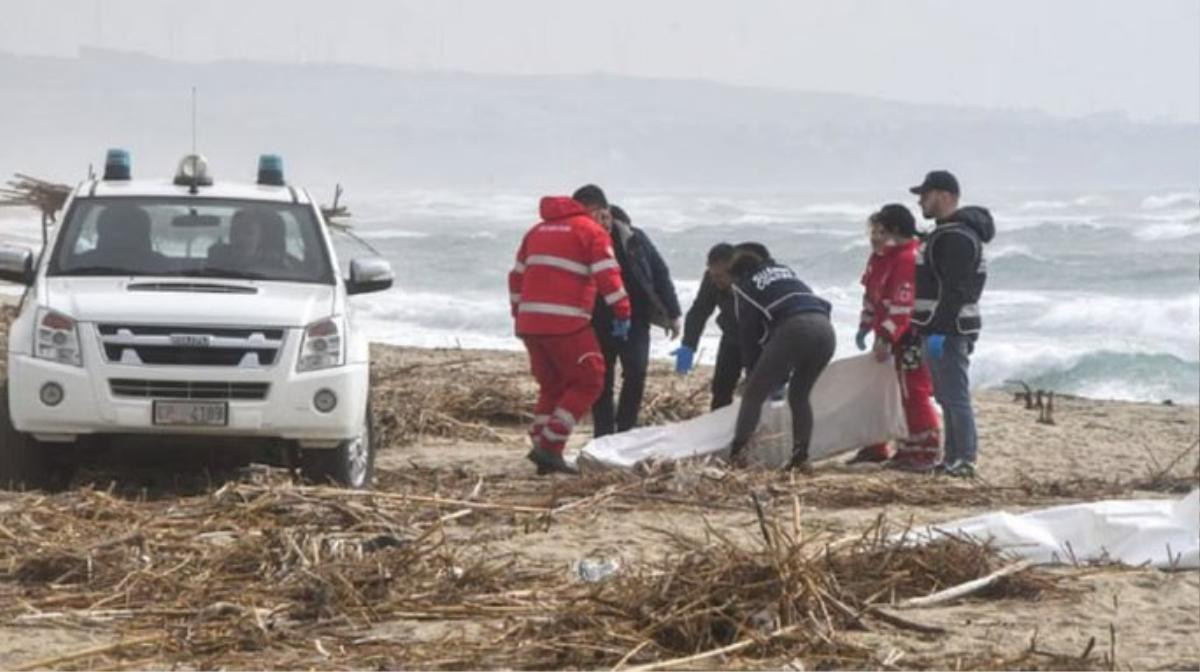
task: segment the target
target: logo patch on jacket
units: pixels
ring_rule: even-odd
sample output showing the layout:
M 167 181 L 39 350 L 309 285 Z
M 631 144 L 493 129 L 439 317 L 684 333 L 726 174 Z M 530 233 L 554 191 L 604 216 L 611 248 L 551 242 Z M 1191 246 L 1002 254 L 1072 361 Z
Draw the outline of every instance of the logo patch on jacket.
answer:
M 896 298 L 897 302 L 904 304 L 909 304 L 913 302 L 914 298 L 914 290 L 911 283 L 904 283 L 898 288 Z

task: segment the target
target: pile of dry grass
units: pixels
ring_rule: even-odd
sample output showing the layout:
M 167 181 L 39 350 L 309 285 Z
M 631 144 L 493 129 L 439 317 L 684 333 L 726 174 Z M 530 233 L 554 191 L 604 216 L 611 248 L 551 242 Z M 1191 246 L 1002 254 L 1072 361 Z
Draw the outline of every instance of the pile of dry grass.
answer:
M 397 365 L 387 358 L 373 367 L 373 401 L 384 443 L 410 444 L 424 437 L 501 442 L 505 438 L 497 429 L 525 427 L 531 420 L 537 389 L 532 377 L 525 370 L 515 371 L 498 363 L 504 355 L 464 354 L 461 358 L 449 361 L 421 361 Z M 687 419 L 707 412 L 709 404 L 707 382 L 698 376 L 680 377 L 659 366 L 654 368 L 648 380 L 641 416 L 642 424 L 662 424 Z
M 53 624 L 120 633 L 120 640 L 109 646 L 39 661 L 44 667 L 145 667 L 184 663 L 199 667 L 372 667 L 511 668 L 592 667 L 655 662 L 733 647 L 723 653 L 760 659 L 787 656 L 840 667 L 878 665 L 873 652 L 841 636 L 848 630 L 881 627 L 937 632 L 886 611 L 887 602 L 987 573 L 1003 561 L 992 549 L 956 539 L 919 548 L 897 546 L 880 524 L 853 542 L 837 544 L 782 529 L 763 515 L 761 545 L 739 544 L 713 531 L 703 540 L 663 534 L 673 553 L 659 563 L 631 566 L 602 583 L 584 583 L 565 567 L 539 565 L 481 551 L 473 538 L 449 534 L 447 526 L 468 516 L 514 517 L 505 534 L 519 534 L 521 521 L 532 524 L 620 501 L 620 495 L 657 482 L 661 475 L 632 482 L 609 474 L 567 482 L 543 504 L 472 474 L 450 470 L 393 493 L 354 493 L 326 488 L 295 487 L 285 482 L 231 483 L 202 496 L 138 500 L 88 488 L 58 495 L 0 494 L 0 624 Z M 462 623 L 472 634 L 416 637 L 388 634 L 385 623 Z M 1040 575 L 1016 574 L 991 597 L 1035 598 L 1052 587 Z
M 384 446 L 393 443 L 410 444 L 423 437 L 438 437 L 480 441 L 503 441 L 495 427 L 523 425 L 529 421 L 535 390 L 522 381 L 502 372 L 490 371 L 484 356 L 465 356 L 457 361 L 437 363 L 420 362 L 401 366 L 377 365 L 372 370 L 372 400 L 379 422 L 380 437 Z
M 72 189 L 69 185 L 51 182 L 17 172 L 13 179 L 9 180 L 6 185 L 0 188 L 0 207 L 32 207 L 37 209 L 52 222 L 57 212 L 61 210 Z
M 508 635 L 526 643 L 520 654 L 501 652 L 491 661 L 500 666 L 526 667 L 530 649 L 543 655 L 539 667 L 580 669 L 662 664 L 665 659 L 683 663 L 722 660 L 737 653 L 741 665 L 799 658 L 809 667 L 877 667 L 883 664 L 876 651 L 842 636 L 848 631 L 892 627 L 932 635 L 945 631 L 904 618 L 887 607 L 894 601 L 983 576 L 995 570 L 1005 561 L 993 548 L 966 540 L 945 539 L 918 548 L 898 543 L 882 522 L 854 543 L 834 550 L 821 539 L 806 539 L 762 519 L 763 543 L 757 547 L 740 544 L 711 529 L 706 538 L 696 539 L 663 532 L 675 554 L 659 564 L 614 578 L 580 599 L 567 602 L 549 620 L 514 628 Z M 980 596 L 992 599 L 1036 599 L 1055 588 L 1053 580 L 1025 571 L 1006 577 Z

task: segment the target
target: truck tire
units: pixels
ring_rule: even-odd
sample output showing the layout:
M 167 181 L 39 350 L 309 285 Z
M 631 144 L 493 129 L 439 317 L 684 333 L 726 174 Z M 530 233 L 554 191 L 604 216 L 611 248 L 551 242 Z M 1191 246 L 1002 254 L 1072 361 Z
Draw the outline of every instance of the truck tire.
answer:
M 52 446 L 36 440 L 32 436 L 15 430 L 10 415 L 8 383 L 4 382 L 0 384 L 0 489 L 11 490 L 56 489 L 62 485 L 51 459 Z
M 369 487 L 372 479 L 375 453 L 375 417 L 369 400 L 366 409 L 362 432 L 359 437 L 344 441 L 332 449 L 303 449 L 300 453 L 300 467 L 301 475 L 306 482 L 325 485 L 329 484 L 352 489 L 364 489 Z

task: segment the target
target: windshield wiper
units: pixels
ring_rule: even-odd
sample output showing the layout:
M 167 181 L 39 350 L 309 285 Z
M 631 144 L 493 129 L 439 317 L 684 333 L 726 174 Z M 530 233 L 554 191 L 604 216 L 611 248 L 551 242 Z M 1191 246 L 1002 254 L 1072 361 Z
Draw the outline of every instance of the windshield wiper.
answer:
M 184 270 L 171 274 L 176 275 L 192 277 L 208 277 L 221 278 L 244 279 L 268 279 L 267 275 L 250 271 L 205 267 L 207 268 L 203 268 Z

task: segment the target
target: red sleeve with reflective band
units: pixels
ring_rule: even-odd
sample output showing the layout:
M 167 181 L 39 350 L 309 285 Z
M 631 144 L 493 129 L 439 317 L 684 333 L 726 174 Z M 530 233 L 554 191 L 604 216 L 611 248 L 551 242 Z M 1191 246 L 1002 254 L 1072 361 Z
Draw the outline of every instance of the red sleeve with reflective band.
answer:
M 522 241 L 517 253 L 514 265 L 508 275 L 508 283 L 511 313 L 514 318 L 517 316 L 518 306 L 521 300 L 521 295 L 524 277 L 526 256 L 526 237 Z
M 609 234 L 599 225 L 584 228 L 584 242 L 592 275 L 596 283 L 599 295 L 612 311 L 614 316 L 619 319 L 629 319 L 632 313 L 631 304 L 624 286 L 619 265 L 613 251 Z
M 876 316 L 880 331 L 891 343 L 896 343 L 909 328 L 915 297 L 915 256 L 911 250 L 902 250 L 893 255 L 890 272 L 882 291 L 882 314 Z

